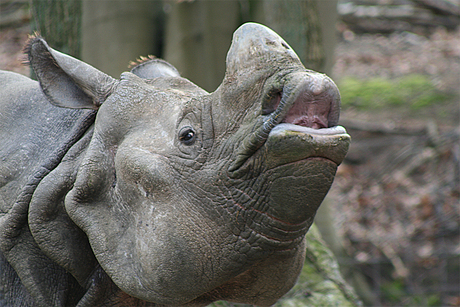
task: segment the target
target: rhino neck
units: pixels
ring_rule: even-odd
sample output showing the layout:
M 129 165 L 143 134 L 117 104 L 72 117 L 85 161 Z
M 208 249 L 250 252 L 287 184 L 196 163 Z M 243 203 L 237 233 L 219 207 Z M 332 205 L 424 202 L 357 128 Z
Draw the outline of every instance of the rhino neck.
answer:
M 88 111 L 83 116 L 76 120 L 71 132 L 65 133 L 66 139 L 62 140 L 48 156 L 44 161 L 42 161 L 29 178 L 28 182 L 24 186 L 18 195 L 14 204 L 7 214 L 4 215 L 0 221 L 0 229 L 5 229 L 2 233 L 2 238 L 0 247 L 4 250 L 9 250 L 12 246 L 8 245 L 14 243 L 10 242 L 10 238 L 16 238 L 26 222 L 28 209 L 32 198 L 38 186 L 48 174 L 58 167 L 64 157 L 74 145 L 78 142 L 88 129 L 94 122 L 96 111 Z M 18 221 L 17 217 L 20 213 L 23 220 Z M 41 145 L 46 146 L 46 144 Z
M 55 176 L 57 170 L 60 166 L 64 158 L 87 131 L 94 121 L 95 111 L 86 112 L 72 124 L 70 131 L 62 131 L 62 138 L 57 146 L 50 150 L 48 156 L 36 167 L 18 195 L 13 205 L 6 214 L 0 218 L 0 248 L 7 260 L 18 274 L 27 290 L 38 304 L 50 306 L 57 305 L 60 299 L 66 299 L 55 294 L 65 285 L 76 290 L 69 295 L 77 295 L 82 291 L 80 287 L 86 278 L 79 275 L 82 268 L 70 268 L 65 266 L 75 264 L 66 257 L 70 253 L 62 254 L 56 253 L 56 246 L 63 247 L 69 245 L 69 240 L 73 237 L 63 236 L 59 233 L 61 229 L 57 223 L 64 223 L 68 230 L 75 232 L 85 240 L 87 239 L 76 226 L 71 223 L 63 209 L 63 197 L 72 184 L 66 176 Z M 42 145 L 51 147 L 54 140 L 48 138 L 48 145 L 46 136 L 38 136 Z M 47 284 L 33 280 L 37 275 L 49 281 Z M 74 279 L 68 272 L 73 270 L 76 274 Z M 54 238 L 61 238 L 62 242 L 55 242 Z M 48 223 L 49 229 L 45 224 L 40 225 L 40 221 Z M 43 270 L 42 266 L 46 265 L 49 270 Z M 91 254 L 84 259 L 92 258 Z M 57 127 L 62 125 L 54 122 Z M 58 197 L 62 191 L 64 194 Z
M 313 220 L 313 217 L 299 221 L 292 222 L 286 219 L 280 218 L 275 206 L 290 206 L 286 203 L 273 203 L 272 198 L 272 193 L 276 188 L 276 180 L 273 180 L 272 173 L 270 172 L 265 174 L 261 174 L 253 179 L 247 180 L 244 184 L 238 183 L 230 186 L 228 190 L 231 195 L 231 201 L 227 201 L 223 207 L 225 211 L 233 216 L 239 230 L 238 237 L 249 247 L 254 248 L 253 255 L 249 256 L 255 260 L 265 257 L 269 254 L 280 251 L 284 253 L 288 253 L 293 251 L 303 239 Z

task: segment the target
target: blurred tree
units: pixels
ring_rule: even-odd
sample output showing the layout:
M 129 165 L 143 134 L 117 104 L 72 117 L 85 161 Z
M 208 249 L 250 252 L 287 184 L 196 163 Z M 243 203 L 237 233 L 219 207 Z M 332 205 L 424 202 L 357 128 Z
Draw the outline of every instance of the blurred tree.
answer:
M 324 49 L 322 45 L 321 25 L 317 7 L 317 1 L 313 0 L 305 0 L 301 1 L 293 0 L 266 0 L 252 2 L 257 6 L 254 15 L 254 19 L 270 27 L 288 42 L 297 53 L 305 66 L 314 70 L 321 70 L 325 61 Z
M 307 68 L 331 74 L 335 41 L 335 25 L 337 18 L 337 0 L 262 0 L 218 1 L 197 1 L 167 1 L 170 11 L 167 18 L 165 41 L 165 59 L 175 65 L 184 77 L 188 78 L 209 91 L 213 90 L 221 83 L 225 70 L 225 61 L 226 53 L 231 42 L 232 33 L 242 22 L 253 21 L 264 24 L 271 28 L 287 41 L 297 53 Z
M 332 69 L 335 40 L 335 23 L 337 19 L 337 0 L 233 0 L 211 1 L 202 0 L 188 1 L 165 0 L 161 1 L 130 1 L 122 0 L 102 1 L 82 0 L 82 59 L 115 77 L 127 69 L 127 64 L 139 56 L 150 54 L 164 58 L 178 68 L 182 75 L 209 91 L 214 90 L 219 84 L 225 72 L 225 57 L 231 42 L 232 33 L 242 22 L 255 21 L 269 26 L 282 36 L 296 51 L 306 67 L 330 74 Z
M 233 32 L 241 24 L 240 13 L 240 1 L 167 1 L 171 8 L 167 19 L 164 51 L 165 59 L 174 65 L 182 75 L 209 91 L 215 90 L 222 80 L 225 72 L 225 58 L 230 45 Z
M 56 49 L 60 51 L 76 57 L 81 57 L 81 24 L 82 0 L 31 0 L 32 24 L 32 28 L 34 32 L 38 32 L 41 36 L 45 37 L 48 43 Z
M 150 54 L 160 57 L 163 42 L 164 22 L 163 1 L 129 0 L 102 0 L 98 1 L 90 0 L 82 0 L 82 59 L 95 67 L 116 78 L 124 71 L 128 71 L 128 64 L 140 56 L 145 56 Z

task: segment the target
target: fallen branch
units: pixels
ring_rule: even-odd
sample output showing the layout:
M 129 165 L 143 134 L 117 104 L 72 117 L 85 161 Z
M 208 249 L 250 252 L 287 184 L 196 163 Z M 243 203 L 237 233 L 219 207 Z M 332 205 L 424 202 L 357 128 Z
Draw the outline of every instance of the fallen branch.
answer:
M 460 6 L 453 3 L 449 1 L 443 0 L 412 0 L 415 2 L 430 9 L 440 12 L 443 14 L 447 15 L 451 15 L 460 16 Z

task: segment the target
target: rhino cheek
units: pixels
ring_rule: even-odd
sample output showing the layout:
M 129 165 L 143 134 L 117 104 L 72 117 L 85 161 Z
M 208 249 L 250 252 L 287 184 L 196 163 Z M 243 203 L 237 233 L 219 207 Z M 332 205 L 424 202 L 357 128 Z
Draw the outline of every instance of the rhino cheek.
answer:
M 204 217 L 204 213 L 196 208 L 196 204 L 190 204 L 177 185 L 177 178 L 173 181 L 173 174 L 164 157 L 141 150 L 121 146 L 117 152 L 114 162 L 117 175 L 115 186 L 95 199 L 85 197 L 84 202 L 74 191 L 68 194 L 66 201 L 66 208 L 72 218 L 87 234 L 95 255 L 104 270 L 121 290 L 132 296 L 155 303 L 178 306 L 186 303 L 218 286 L 236 272 L 222 274 L 221 269 L 215 267 L 215 260 L 208 257 L 223 253 L 218 237 L 213 236 L 218 226 Z
M 130 235 L 130 239 L 134 242 L 133 246 L 133 256 L 131 265 L 134 267 L 129 276 L 124 275 L 124 266 L 115 266 L 111 273 L 114 277 L 115 282 L 126 292 L 134 296 L 145 300 L 163 304 L 181 304 L 193 299 L 196 295 L 190 286 L 196 284 L 193 277 L 198 275 L 196 271 L 201 269 L 189 247 L 189 243 L 182 239 L 171 224 L 173 223 L 170 217 L 164 215 L 160 217 L 161 221 L 157 219 L 143 219 L 144 226 L 135 228 Z M 132 279 L 136 279 L 140 282 L 134 286 L 131 282 Z M 122 279 L 118 280 L 118 275 L 127 280 Z M 188 292 L 183 290 L 188 289 Z
M 209 290 L 210 282 L 202 273 L 210 271 L 207 257 L 202 256 L 212 254 L 209 246 L 206 242 L 206 233 L 210 231 L 208 226 L 200 222 L 206 220 L 187 201 L 178 184 L 167 158 L 140 148 L 126 145 L 119 148 L 115 161 L 117 176 L 116 190 L 129 212 L 129 229 L 120 235 L 124 237 L 111 243 L 115 245 L 120 241 L 126 244 L 117 248 L 113 255 L 108 255 L 103 265 L 118 286 L 129 294 L 145 300 L 163 304 L 182 304 Z M 126 251 L 130 251 L 129 257 L 124 259 L 123 255 Z M 131 268 L 131 272 L 126 273 L 127 268 Z M 126 266 L 120 265 L 124 262 L 128 262 Z M 122 255 L 119 260 L 117 255 Z
M 218 238 L 214 238 L 210 235 L 215 226 L 206 224 L 204 217 L 187 202 L 177 197 L 172 197 L 169 203 L 159 204 L 154 204 L 144 201 L 132 214 L 133 218 L 130 229 L 122 235 L 126 237 L 113 242 L 124 242 L 125 246 L 120 246 L 102 262 L 109 275 L 120 288 L 128 294 L 144 300 L 166 305 L 177 306 L 184 304 L 209 291 L 221 284 L 230 277 L 221 273 L 218 262 L 222 260 L 214 258 L 223 250 L 218 246 L 214 246 L 211 242 L 218 244 Z M 130 258 L 115 256 L 123 254 L 126 250 L 130 250 Z M 150 209 L 154 205 L 155 211 Z

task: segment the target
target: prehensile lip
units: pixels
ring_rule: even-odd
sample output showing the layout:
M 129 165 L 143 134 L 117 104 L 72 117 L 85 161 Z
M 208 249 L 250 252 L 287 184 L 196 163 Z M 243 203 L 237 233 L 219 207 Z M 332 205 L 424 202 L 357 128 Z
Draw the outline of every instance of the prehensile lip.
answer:
M 237 151 L 235 159 L 228 168 L 229 172 L 237 171 L 249 158 L 263 146 L 267 148 L 269 153 L 273 149 L 276 153 L 279 149 L 270 145 L 265 142 L 278 143 L 286 152 L 285 157 L 288 151 L 292 150 L 296 152 L 305 151 L 312 155 L 317 153 L 319 157 L 329 158 L 337 164 L 341 163 L 348 149 L 350 137 L 343 127 L 337 126 L 340 110 L 340 96 L 337 88 L 331 79 L 319 73 L 301 71 L 288 74 L 285 78 L 281 91 L 276 87 L 266 91 L 267 95 L 262 102 L 262 110 L 274 110 L 266 116 L 263 123 L 257 123 L 257 127 L 244 139 Z M 341 153 L 345 149 L 344 154 L 336 154 L 337 145 Z M 281 96 L 277 99 L 273 99 L 277 94 Z M 307 146 L 313 146 L 314 152 Z M 326 150 L 330 150 L 332 154 L 328 154 Z M 343 137 L 332 137 L 341 135 Z

